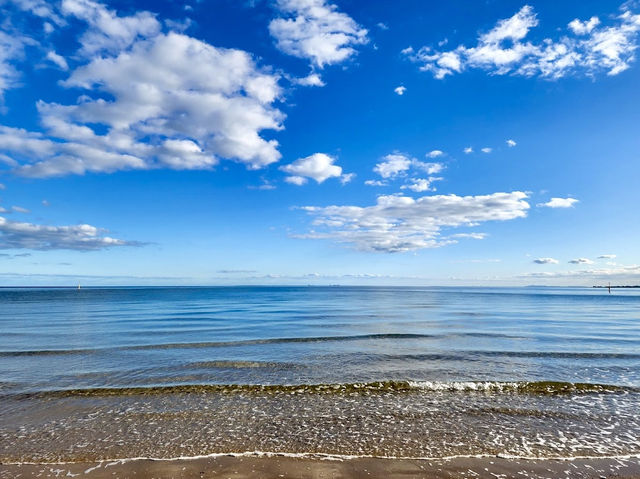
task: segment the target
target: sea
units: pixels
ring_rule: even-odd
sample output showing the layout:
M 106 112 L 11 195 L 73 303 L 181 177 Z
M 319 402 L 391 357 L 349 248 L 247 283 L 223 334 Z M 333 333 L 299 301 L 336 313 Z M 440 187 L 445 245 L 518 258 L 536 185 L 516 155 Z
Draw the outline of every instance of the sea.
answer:
M 168 458 L 251 452 L 416 458 L 497 456 L 525 458 L 616 458 L 640 455 L 640 289 L 623 289 L 527 287 L 517 288 L 401 287 L 246 287 L 0 288 L 0 462 L 90 461 L 134 457 Z

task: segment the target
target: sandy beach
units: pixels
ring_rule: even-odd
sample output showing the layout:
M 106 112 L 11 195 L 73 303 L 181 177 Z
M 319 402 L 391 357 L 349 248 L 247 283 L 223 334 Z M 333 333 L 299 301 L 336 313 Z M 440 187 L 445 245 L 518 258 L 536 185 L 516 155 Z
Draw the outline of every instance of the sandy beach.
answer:
M 374 477 L 395 478 L 421 477 L 426 478 L 558 478 L 562 477 L 581 478 L 640 478 L 640 458 L 552 460 L 530 460 L 493 457 L 486 458 L 461 458 L 429 460 L 369 458 L 293 457 L 282 455 L 250 455 L 225 455 L 202 458 L 165 460 L 140 459 L 60 464 L 0 464 L 0 478 L 31 477 L 50 478 L 73 477 L 84 477 L 96 479 L 113 478 L 179 478 L 183 479 L 200 478 L 276 478 L 307 479 L 370 478 Z

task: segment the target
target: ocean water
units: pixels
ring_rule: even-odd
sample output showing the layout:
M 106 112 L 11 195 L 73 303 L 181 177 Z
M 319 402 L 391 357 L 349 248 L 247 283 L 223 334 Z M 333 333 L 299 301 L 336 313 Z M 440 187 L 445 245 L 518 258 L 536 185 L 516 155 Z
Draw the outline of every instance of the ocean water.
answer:
M 640 454 L 640 291 L 569 288 L 202 287 L 173 288 L 0 289 L 0 461 L 71 460 L 141 456 L 166 457 L 249 451 L 421 457 L 504 454 L 522 457 L 617 457 Z

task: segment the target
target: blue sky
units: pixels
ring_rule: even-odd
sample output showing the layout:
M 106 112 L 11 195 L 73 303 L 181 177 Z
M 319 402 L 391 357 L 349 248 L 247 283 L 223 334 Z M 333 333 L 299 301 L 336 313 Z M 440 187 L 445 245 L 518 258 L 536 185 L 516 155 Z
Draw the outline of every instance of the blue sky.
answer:
M 640 283 L 639 220 L 640 126 L 640 3 L 602 1 L 517 3 L 504 1 L 474 2 L 275 0 L 170 2 L 67 0 L 0 0 L 0 107 L 0 285 L 129 284 L 387 284 L 483 285 Z

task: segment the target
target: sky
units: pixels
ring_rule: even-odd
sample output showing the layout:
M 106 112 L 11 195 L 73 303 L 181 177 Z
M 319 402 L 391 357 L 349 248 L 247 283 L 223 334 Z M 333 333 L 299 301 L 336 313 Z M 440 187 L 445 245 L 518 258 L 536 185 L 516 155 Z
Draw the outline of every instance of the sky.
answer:
M 192 0 L 188 1 L 0 0 L 0 285 L 231 285 L 235 284 L 550 285 L 640 284 L 640 191 L 640 3 L 590 0 L 561 2 L 374 0 Z

